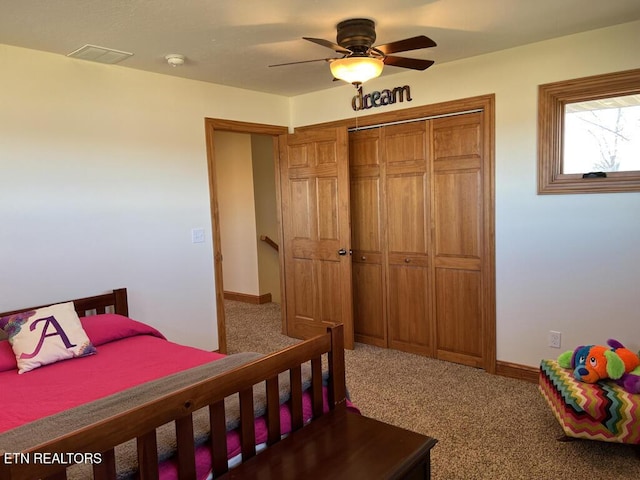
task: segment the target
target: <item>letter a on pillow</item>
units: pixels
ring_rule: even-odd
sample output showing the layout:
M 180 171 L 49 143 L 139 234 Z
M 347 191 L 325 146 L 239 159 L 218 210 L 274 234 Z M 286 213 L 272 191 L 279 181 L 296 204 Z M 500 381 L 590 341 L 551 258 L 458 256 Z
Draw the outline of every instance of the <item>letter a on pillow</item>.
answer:
M 44 365 L 50 364 L 61 360 L 89 355 L 96 353 L 96 349 L 91 343 L 84 330 L 72 302 L 68 302 L 0 318 L 0 326 L 7 334 L 17 361 L 18 373 L 24 373 Z

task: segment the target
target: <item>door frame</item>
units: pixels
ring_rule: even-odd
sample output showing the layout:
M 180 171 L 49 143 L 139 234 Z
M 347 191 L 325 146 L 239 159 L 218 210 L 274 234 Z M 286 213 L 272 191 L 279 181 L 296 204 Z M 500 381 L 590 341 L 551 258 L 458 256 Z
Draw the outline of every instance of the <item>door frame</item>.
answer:
M 296 128 L 296 131 L 328 127 L 345 126 L 349 129 L 369 127 L 396 122 L 413 121 L 428 118 L 461 114 L 474 110 L 483 110 L 485 127 L 483 131 L 483 154 L 487 160 L 487 167 L 483 172 L 484 193 L 483 204 L 484 231 L 483 238 L 483 256 L 487 259 L 483 274 L 482 308 L 483 316 L 482 328 L 483 334 L 483 369 L 489 373 L 496 373 L 498 367 L 502 371 L 510 366 L 497 365 L 496 340 L 496 292 L 495 269 L 495 93 L 478 96 L 380 113 L 311 125 Z
M 272 136 L 274 152 L 274 162 L 278 157 L 278 136 L 287 133 L 289 127 L 212 118 L 205 118 L 205 128 L 208 174 L 211 221 L 212 229 L 215 290 L 218 337 L 218 352 L 227 354 L 226 324 L 225 317 L 221 242 L 217 193 L 217 184 L 214 135 L 215 131 L 221 131 L 238 133 L 268 135 Z M 279 194 L 279 175 L 276 175 L 276 186 L 277 204 L 280 205 Z M 283 279 L 280 274 L 282 302 L 286 293 L 282 287 Z M 283 260 L 282 251 L 279 251 L 280 272 L 282 267 Z M 281 243 L 281 229 L 279 229 L 279 243 Z M 280 223 L 280 208 L 278 208 L 278 220 Z

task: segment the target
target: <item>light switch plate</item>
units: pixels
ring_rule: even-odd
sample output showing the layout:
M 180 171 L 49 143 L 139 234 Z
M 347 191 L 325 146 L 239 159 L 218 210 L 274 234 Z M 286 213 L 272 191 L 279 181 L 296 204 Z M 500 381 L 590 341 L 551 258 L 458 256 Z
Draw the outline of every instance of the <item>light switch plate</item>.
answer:
M 203 228 L 193 228 L 191 232 L 192 239 L 192 243 L 204 243 L 205 239 L 205 233 Z

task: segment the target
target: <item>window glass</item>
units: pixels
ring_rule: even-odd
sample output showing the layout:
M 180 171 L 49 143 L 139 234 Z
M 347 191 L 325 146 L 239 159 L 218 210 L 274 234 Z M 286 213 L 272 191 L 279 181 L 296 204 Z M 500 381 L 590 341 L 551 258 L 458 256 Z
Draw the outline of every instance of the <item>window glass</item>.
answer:
M 640 170 L 640 109 L 640 95 L 631 95 L 566 104 L 564 111 L 564 144 L 562 173 L 617 172 Z

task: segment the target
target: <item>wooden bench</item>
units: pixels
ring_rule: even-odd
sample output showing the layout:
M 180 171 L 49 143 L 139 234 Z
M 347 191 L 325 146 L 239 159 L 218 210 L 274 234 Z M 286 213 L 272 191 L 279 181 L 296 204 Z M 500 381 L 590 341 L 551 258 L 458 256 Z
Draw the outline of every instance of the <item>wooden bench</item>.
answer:
M 342 409 L 336 409 L 313 421 L 308 425 L 292 433 L 286 438 L 221 476 L 221 480 L 249 479 L 272 480 L 303 480 L 329 479 L 333 480 L 378 479 L 407 479 L 414 480 L 430 478 L 430 450 L 438 440 Z

